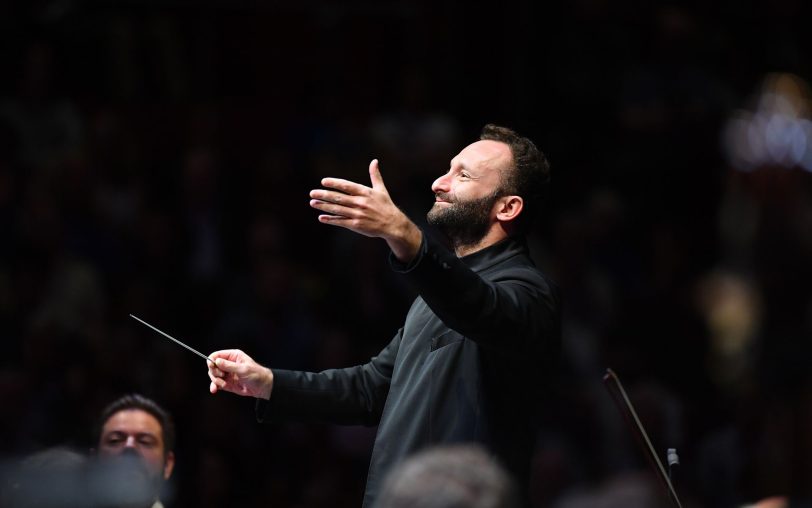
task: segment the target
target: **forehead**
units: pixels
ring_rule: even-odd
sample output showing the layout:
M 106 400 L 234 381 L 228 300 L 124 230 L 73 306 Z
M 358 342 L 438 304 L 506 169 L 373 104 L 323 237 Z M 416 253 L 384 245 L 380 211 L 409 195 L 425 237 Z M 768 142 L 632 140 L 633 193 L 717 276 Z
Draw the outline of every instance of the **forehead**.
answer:
M 452 164 L 457 163 L 473 168 L 501 170 L 509 166 L 512 156 L 508 145 L 499 141 L 489 140 L 479 140 L 467 146 L 452 160 Z
M 102 434 L 106 434 L 115 431 L 131 433 L 148 433 L 160 437 L 161 435 L 161 425 L 157 418 L 151 414 L 141 409 L 126 409 L 117 412 L 110 416 L 105 423 L 102 430 Z

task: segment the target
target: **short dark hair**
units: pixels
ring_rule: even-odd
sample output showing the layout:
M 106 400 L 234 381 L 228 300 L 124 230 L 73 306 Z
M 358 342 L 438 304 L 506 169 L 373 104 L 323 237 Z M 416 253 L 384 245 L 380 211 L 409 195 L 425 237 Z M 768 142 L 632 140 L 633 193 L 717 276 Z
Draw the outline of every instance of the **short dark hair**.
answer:
M 526 233 L 544 200 L 551 177 L 550 165 L 546 157 L 531 140 L 520 135 L 511 129 L 493 124 L 488 124 L 483 127 L 480 136 L 480 140 L 491 140 L 505 143 L 510 149 L 513 162 L 509 172 L 502 174 L 499 195 L 517 195 L 523 198 L 524 202 L 523 213 L 518 216 L 515 223 L 519 233 Z
M 156 418 L 161 426 L 165 454 L 174 450 L 175 442 L 175 428 L 173 420 L 169 412 L 163 408 L 153 400 L 139 394 L 127 394 L 115 400 L 103 409 L 98 420 L 95 433 L 95 443 L 98 444 L 102 436 L 102 431 L 105 424 L 113 415 L 121 411 L 128 410 L 141 410 L 150 414 Z

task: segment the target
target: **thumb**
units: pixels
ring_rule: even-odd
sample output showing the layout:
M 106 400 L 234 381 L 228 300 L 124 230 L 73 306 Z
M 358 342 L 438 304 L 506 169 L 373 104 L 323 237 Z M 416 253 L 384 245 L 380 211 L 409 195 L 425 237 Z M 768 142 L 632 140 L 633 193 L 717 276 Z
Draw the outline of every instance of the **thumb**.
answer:
M 386 190 L 380 171 L 379 166 L 379 162 L 377 159 L 373 159 L 369 166 L 369 170 L 370 178 L 372 185 L 373 189 Z
M 217 358 L 215 361 L 216 366 L 222 371 L 231 373 L 236 371 L 238 364 L 234 362 L 221 358 Z

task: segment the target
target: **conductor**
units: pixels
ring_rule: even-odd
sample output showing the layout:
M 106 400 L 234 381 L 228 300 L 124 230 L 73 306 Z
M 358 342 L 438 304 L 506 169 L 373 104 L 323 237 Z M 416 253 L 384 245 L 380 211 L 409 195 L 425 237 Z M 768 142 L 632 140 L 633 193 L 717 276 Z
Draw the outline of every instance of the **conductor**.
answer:
M 391 200 L 376 159 L 369 164 L 370 186 L 338 178 L 323 178 L 320 189 L 310 191 L 310 206 L 320 211 L 318 221 L 371 237 L 383 238 L 390 249 L 390 267 L 411 283 L 418 293 L 401 327 L 380 353 L 365 364 L 315 373 L 266 368 L 238 349 L 213 351 L 208 367 L 211 393 L 225 391 L 257 398 L 257 416 L 260 421 L 291 419 L 351 424 L 378 425 L 365 491 L 364 507 L 372 507 L 387 471 L 412 453 L 435 444 L 478 443 L 499 459 L 515 477 L 526 494 L 538 412 L 538 395 L 544 387 L 544 375 L 557 358 L 560 339 L 560 300 L 557 288 L 532 262 L 525 239 L 550 177 L 549 163 L 532 141 L 507 128 L 488 124 L 479 138 L 451 159 L 449 169 L 430 186 L 436 198 L 426 221 L 446 237 L 453 250 L 411 221 Z

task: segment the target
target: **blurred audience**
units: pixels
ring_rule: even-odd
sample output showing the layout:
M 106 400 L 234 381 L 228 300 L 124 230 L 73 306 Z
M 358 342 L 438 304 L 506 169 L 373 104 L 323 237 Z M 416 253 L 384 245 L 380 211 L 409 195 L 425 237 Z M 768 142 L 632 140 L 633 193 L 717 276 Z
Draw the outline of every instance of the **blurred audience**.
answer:
M 689 506 L 735 507 L 783 498 L 798 505 L 811 497 L 810 443 L 812 328 L 812 141 L 807 22 L 812 4 L 794 1 L 689 4 L 593 0 L 551 3 L 511 2 L 498 8 L 459 2 L 308 2 L 297 7 L 205 1 L 192 13 L 184 3 L 47 1 L 0 3 L 0 187 L 0 331 L 6 353 L 0 361 L 0 459 L 36 469 L 62 457 L 81 469 L 94 466 L 71 450 L 101 446 L 91 431 L 100 408 L 121 393 L 159 393 L 183 430 L 174 449 L 184 459 L 172 472 L 174 506 L 359 506 L 374 433 L 355 428 L 338 431 L 317 425 L 260 432 L 250 419 L 217 417 L 246 413 L 225 398 L 213 403 L 189 381 L 202 361 L 127 321 L 129 312 L 146 318 L 204 351 L 235 344 L 297 369 L 356 362 L 381 349 L 376 338 L 390 335 L 414 295 L 381 269 L 387 251 L 319 226 L 307 205 L 307 193 L 324 176 L 363 174 L 371 150 L 391 168 L 390 192 L 409 210 L 424 210 L 432 195 L 412 184 L 446 171 L 438 157 L 489 121 L 514 125 L 544 146 L 559 171 L 534 241 L 564 293 L 564 366 L 543 407 L 550 407 L 535 449 L 534 504 L 538 507 L 597 504 L 602 495 L 631 504 L 659 500 L 635 447 L 622 439 L 623 427 L 599 381 L 606 366 L 613 367 L 641 400 L 658 449 L 676 446 L 684 463 L 676 487 Z M 275 456 L 275 461 L 246 462 L 256 448 Z M 363 329 L 348 319 L 361 304 Z
M 6 465 L 0 476 L 3 482 L 0 486 L 0 506 L 19 508 L 90 508 L 94 506 L 90 498 L 87 486 L 87 478 L 88 460 L 86 455 L 65 446 L 56 446 L 32 453 L 15 463 Z
M 503 466 L 483 448 L 476 444 L 458 444 L 431 447 L 415 453 L 389 472 L 386 476 L 380 496 L 375 504 L 375 508 L 518 508 L 522 505 L 515 481 Z

